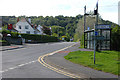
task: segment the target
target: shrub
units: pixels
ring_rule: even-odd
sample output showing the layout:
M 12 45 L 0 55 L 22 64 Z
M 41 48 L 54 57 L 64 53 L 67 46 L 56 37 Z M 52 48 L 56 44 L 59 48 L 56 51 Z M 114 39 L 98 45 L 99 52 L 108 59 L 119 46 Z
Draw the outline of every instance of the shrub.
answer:
M 120 41 L 119 43 L 120 39 L 120 27 L 118 26 L 117 26 L 113 28 L 112 31 L 111 42 L 111 46 L 112 50 L 115 50 L 120 51 Z

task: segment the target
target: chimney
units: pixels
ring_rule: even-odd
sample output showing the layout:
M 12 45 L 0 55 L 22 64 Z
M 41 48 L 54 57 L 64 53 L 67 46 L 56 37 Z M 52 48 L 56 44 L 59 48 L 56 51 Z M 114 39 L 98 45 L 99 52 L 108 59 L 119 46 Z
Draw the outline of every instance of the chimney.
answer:
M 35 23 L 35 28 L 36 30 L 37 26 Z
M 19 18 L 17 18 L 17 23 L 19 20 Z
M 33 24 L 30 25 L 33 27 Z
M 28 22 L 31 23 L 31 19 L 29 18 L 28 17 Z

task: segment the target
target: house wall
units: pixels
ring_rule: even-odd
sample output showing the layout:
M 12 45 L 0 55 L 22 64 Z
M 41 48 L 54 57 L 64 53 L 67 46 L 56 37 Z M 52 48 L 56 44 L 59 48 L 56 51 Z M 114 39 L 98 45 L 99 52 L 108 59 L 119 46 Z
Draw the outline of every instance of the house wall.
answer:
M 25 32 L 30 31 L 30 34 L 34 34 L 34 30 L 35 31 L 28 22 L 23 22 L 19 21 L 16 25 L 16 28 L 14 28 L 20 32 L 18 33 L 27 33 Z M 25 25 L 26 27 L 28 24 L 28 29 L 25 29 Z M 19 26 L 21 26 L 21 29 L 19 29 Z

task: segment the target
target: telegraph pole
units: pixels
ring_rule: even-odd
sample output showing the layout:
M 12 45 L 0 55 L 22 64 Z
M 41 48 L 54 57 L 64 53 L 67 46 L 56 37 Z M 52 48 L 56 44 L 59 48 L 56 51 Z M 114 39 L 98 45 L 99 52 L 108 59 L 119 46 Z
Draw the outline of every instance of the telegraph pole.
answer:
M 85 32 L 86 20 L 86 6 L 85 4 L 84 11 L 84 49 L 85 47 Z
M 96 26 L 98 26 L 98 1 L 97 1 L 95 13 L 94 13 L 96 16 L 96 23 L 94 27 L 94 63 L 95 65 L 95 61 L 96 57 L 95 59 L 96 47 L 96 36 L 98 33 L 96 31 Z
M 84 30 L 85 32 L 85 28 L 86 24 L 85 26 L 86 22 L 86 6 L 85 4 L 84 11 Z

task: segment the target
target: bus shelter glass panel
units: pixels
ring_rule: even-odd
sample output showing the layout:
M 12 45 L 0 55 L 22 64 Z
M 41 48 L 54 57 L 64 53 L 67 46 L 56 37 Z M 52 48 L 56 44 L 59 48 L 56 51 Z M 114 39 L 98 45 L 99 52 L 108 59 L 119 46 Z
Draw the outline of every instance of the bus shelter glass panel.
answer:
M 110 50 L 110 45 L 111 41 L 110 40 L 111 36 L 110 38 L 111 32 L 111 30 L 106 30 L 100 29 L 102 30 L 97 30 L 97 34 L 96 38 L 97 36 L 96 41 L 96 46 L 99 46 L 97 48 L 100 50 Z M 85 46 L 84 44 L 85 48 L 90 49 L 94 49 L 94 31 L 88 31 L 86 32 L 85 33 Z

